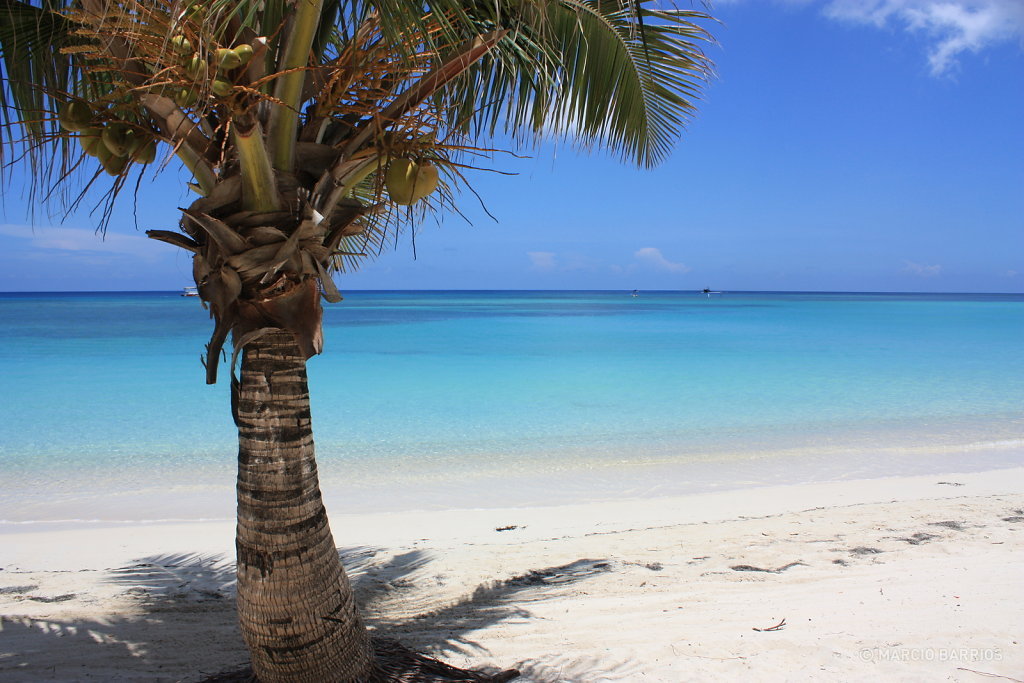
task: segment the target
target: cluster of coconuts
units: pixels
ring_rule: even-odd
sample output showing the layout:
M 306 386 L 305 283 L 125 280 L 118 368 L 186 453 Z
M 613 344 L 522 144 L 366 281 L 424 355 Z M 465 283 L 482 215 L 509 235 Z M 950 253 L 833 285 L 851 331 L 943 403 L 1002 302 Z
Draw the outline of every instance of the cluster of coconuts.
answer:
M 146 164 L 152 163 L 156 158 L 157 140 L 150 134 L 123 122 L 113 122 L 105 124 L 101 121 L 96 120 L 92 107 L 84 100 L 72 100 L 61 107 L 58 118 L 61 127 L 70 132 L 78 132 L 78 139 L 85 153 L 98 159 L 106 172 L 113 176 L 121 174 L 131 162 Z
M 247 65 L 253 57 L 255 51 L 251 45 L 243 43 L 231 48 L 217 48 L 210 57 L 216 74 L 210 84 L 210 89 L 217 97 L 227 97 L 232 91 L 235 85 L 224 76 L 231 71 Z M 188 78 L 196 85 L 205 80 L 209 72 L 210 63 L 193 50 L 192 44 L 186 36 L 178 34 L 172 37 L 169 42 L 173 50 L 181 55 L 181 66 Z M 200 94 L 194 86 L 181 89 L 172 96 L 179 107 L 193 107 L 199 100 Z
M 439 182 L 439 175 L 437 167 L 428 162 L 419 162 L 404 158 L 392 160 L 385 174 L 385 185 L 392 201 L 400 205 L 410 205 L 424 198 L 432 193 L 437 189 Z

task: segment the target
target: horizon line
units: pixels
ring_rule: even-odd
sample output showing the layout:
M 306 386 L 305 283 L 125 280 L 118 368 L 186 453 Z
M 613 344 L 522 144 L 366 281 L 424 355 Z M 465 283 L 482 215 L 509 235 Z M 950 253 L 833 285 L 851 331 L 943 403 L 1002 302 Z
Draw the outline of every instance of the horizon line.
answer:
M 580 292 L 607 293 L 635 291 L 653 293 L 703 293 L 703 288 L 685 289 L 649 289 L 627 288 L 601 289 L 534 289 L 512 288 L 497 289 L 461 288 L 391 289 L 365 288 L 350 288 L 341 292 L 359 292 L 378 293 L 401 292 L 415 293 L 446 292 Z M 863 294 L 936 295 L 1008 295 L 1015 296 L 1024 295 L 1024 291 L 930 291 L 852 290 L 731 290 L 723 289 L 712 292 L 718 294 Z M 179 294 L 186 288 L 177 289 L 127 290 L 20 290 L 0 291 L 0 295 L 17 294 Z

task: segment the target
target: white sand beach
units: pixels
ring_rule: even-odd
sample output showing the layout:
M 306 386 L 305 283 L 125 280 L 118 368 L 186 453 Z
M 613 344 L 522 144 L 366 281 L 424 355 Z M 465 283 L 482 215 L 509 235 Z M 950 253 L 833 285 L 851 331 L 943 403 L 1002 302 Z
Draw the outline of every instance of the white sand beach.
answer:
M 694 495 L 549 507 L 333 515 L 331 524 L 371 627 L 461 666 L 520 668 L 523 681 L 811 681 L 830 680 L 983 681 L 1024 679 L 1024 468 L 996 471 L 771 487 Z M 10 525 L 0 534 L 0 679 L 15 681 L 190 681 L 243 664 L 247 657 L 235 626 L 232 599 L 233 523 L 221 522 L 46 528 L 39 525 Z

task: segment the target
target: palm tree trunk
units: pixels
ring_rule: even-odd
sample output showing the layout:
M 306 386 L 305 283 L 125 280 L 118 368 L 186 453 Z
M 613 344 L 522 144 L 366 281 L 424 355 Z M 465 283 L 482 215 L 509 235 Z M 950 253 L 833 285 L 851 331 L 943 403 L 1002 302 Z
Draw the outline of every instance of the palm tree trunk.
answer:
M 262 683 L 311 681 L 322 682 L 365 680 L 370 675 L 373 657 L 369 636 L 356 610 L 352 592 L 335 547 L 319 488 L 312 435 L 305 361 L 290 332 L 277 330 L 247 344 L 243 356 L 237 407 L 239 447 L 237 551 L 238 609 L 243 635 L 252 655 L 253 670 Z

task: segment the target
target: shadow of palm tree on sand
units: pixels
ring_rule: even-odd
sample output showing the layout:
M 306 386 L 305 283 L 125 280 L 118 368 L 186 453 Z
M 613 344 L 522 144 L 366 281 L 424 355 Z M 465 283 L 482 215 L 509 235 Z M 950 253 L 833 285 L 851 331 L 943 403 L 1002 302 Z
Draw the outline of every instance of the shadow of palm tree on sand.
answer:
M 248 657 L 237 628 L 234 606 L 234 564 L 220 555 L 175 554 L 146 557 L 128 566 L 109 570 L 104 580 L 122 589 L 119 594 L 131 607 L 108 618 L 52 618 L 4 615 L 0 624 L 0 679 L 31 681 L 161 681 L 246 680 L 248 673 L 241 668 Z M 430 554 L 418 550 L 392 555 L 378 548 L 357 547 L 340 550 L 362 612 L 373 631 L 378 649 L 401 648 L 397 640 L 428 654 L 487 652 L 472 639 L 472 633 L 506 620 L 529 618 L 528 604 L 546 599 L 567 587 L 612 569 L 608 561 L 583 559 L 563 565 L 531 570 L 507 578 L 483 582 L 457 602 L 440 605 L 430 598 Z M 600 663 L 564 655 L 516 663 L 524 681 L 546 682 L 588 680 L 587 671 L 602 671 L 602 680 L 628 677 L 629 664 Z M 33 597 L 34 586 L 0 587 L 2 591 L 21 593 L 14 598 L 40 602 L 74 599 L 78 596 Z M 67 663 L 68 657 L 54 655 L 70 646 L 76 653 L 74 665 Z M 498 674 L 498 669 L 483 667 L 481 674 Z

